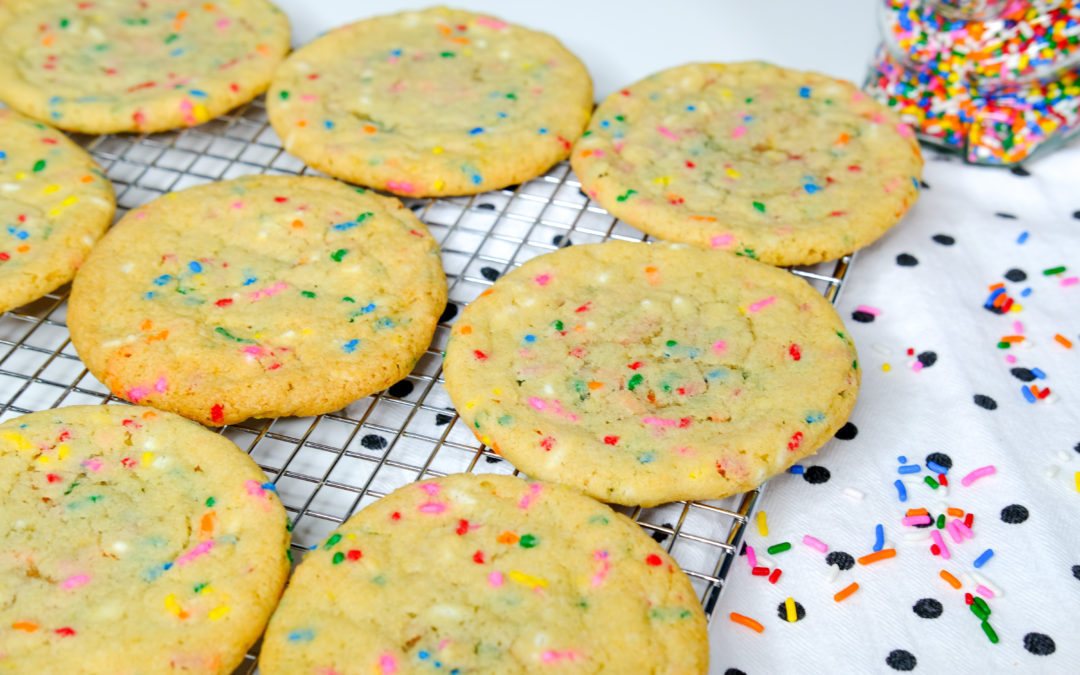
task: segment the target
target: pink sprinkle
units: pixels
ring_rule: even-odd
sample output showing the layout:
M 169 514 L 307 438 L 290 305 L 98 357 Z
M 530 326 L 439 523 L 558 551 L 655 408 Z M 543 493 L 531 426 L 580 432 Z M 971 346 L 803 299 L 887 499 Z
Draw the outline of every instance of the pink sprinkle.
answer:
M 495 588 L 498 588 L 502 586 L 504 582 L 504 577 L 502 573 L 498 571 L 492 571 L 488 576 L 488 581 L 491 586 Z
M 737 138 L 745 134 L 747 130 L 745 126 L 741 125 L 732 130 L 731 135 L 732 138 Z
M 990 589 L 985 586 L 980 584 L 975 588 L 976 592 L 990 599 L 994 598 L 995 596 L 994 592 Z
M 660 134 L 672 140 L 679 140 L 678 136 L 663 126 L 658 126 L 657 130 Z
M 227 18 L 224 18 L 217 21 L 215 25 L 218 29 L 223 29 L 227 27 L 231 24 L 231 20 Z
M 554 650 L 546 650 L 541 655 L 541 659 L 543 663 L 548 664 L 563 660 L 567 660 L 574 662 L 580 655 L 579 653 L 573 650 L 569 650 L 562 652 Z
M 97 472 L 102 468 L 103 464 L 99 459 L 95 458 L 91 458 L 83 461 L 81 465 L 88 468 L 92 471 Z
M 415 192 L 415 188 L 412 183 L 405 181 L 387 181 L 387 188 L 392 191 L 402 192 L 407 194 Z
M 302 101 L 309 102 L 318 100 L 318 96 L 313 94 L 305 94 L 300 97 Z
M 251 496 L 263 496 L 265 492 L 262 487 L 261 483 L 255 480 L 249 480 L 245 482 L 245 486 L 247 493 Z
M 600 587 L 611 568 L 611 564 L 608 560 L 608 551 L 598 550 L 593 553 L 593 559 L 599 561 L 601 565 L 599 570 L 595 573 L 591 579 L 591 583 L 593 587 Z
M 551 274 L 543 274 L 534 278 L 534 280 L 538 285 L 542 286 L 546 286 L 550 282 L 551 278 Z
M 423 484 L 419 484 L 418 487 L 430 496 L 434 496 L 440 492 L 440 486 L 435 483 L 425 483 Z
M 956 528 L 959 533 L 964 537 L 970 539 L 974 539 L 974 534 L 970 528 L 964 523 L 960 521 L 954 521 L 956 524 Z
M 1013 324 L 1013 330 L 1014 334 L 1023 334 L 1024 330 L 1023 322 L 1019 321 L 1015 321 Z
M 145 386 L 141 387 L 137 387 L 130 389 L 127 393 L 128 399 L 134 403 L 138 403 L 143 398 L 150 393 L 150 388 Z
M 1070 277 L 1062 279 L 1059 286 L 1066 287 L 1071 286 L 1080 283 L 1080 277 L 1072 276 L 1074 277 Z
M 900 123 L 896 125 L 897 132 L 903 137 L 911 137 L 913 134 L 912 130 L 904 123 Z
M 549 402 L 537 397 L 532 397 L 528 399 L 528 403 L 537 410 L 549 410 L 553 414 L 575 422 L 579 421 L 579 416 L 563 409 L 559 400 L 554 399 Z
M 748 309 L 752 312 L 756 312 L 771 304 L 775 301 L 775 296 L 769 296 L 769 297 L 754 303 L 750 305 Z
M 746 549 L 747 560 L 751 568 L 758 566 L 757 565 L 757 561 L 756 554 L 752 546 L 748 545 L 747 544 Z
M 164 392 L 168 389 L 168 385 L 166 377 L 162 376 L 157 381 L 154 386 L 155 391 L 159 392 Z
M 932 521 L 930 517 L 926 515 L 920 515 L 916 516 L 909 516 L 902 518 L 901 525 L 908 526 L 923 525 L 931 523 Z
M 947 523 L 945 527 L 955 543 L 962 543 L 964 538 L 962 533 L 957 529 L 956 525 L 958 521 L 956 520 L 952 520 Z
M 870 314 L 876 317 L 881 314 L 881 310 L 875 307 L 863 305 L 859 305 L 856 309 L 856 311 L 863 312 Z
M 920 361 L 916 361 L 911 365 L 911 369 L 913 372 L 917 372 L 921 370 L 924 366 L 922 362 Z
M 245 347 L 241 351 L 245 354 L 258 357 L 259 356 L 263 356 L 267 351 L 265 348 L 257 345 L 250 345 Z
M 135 214 L 136 219 L 142 219 L 146 217 L 146 213 L 141 211 Z
M 804 535 L 802 542 L 805 545 L 815 549 L 822 553 L 828 553 L 828 546 L 819 540 L 809 535 Z
M 233 209 L 241 209 L 244 207 L 244 203 L 241 201 L 237 201 L 239 202 L 235 202 L 231 205 Z
M 620 141 L 616 142 L 613 146 L 615 152 L 620 154 L 624 146 L 624 142 Z
M 715 236 L 710 239 L 710 245 L 714 248 L 722 248 L 730 247 L 734 240 L 734 236 L 731 234 L 723 234 Z
M 861 91 L 857 90 L 851 95 L 851 100 L 856 102 L 861 100 L 864 98 L 864 94 Z
M 997 468 L 993 465 L 988 465 L 974 470 L 962 478 L 961 483 L 964 487 L 968 487 L 973 483 L 983 477 L 995 474 Z
M 441 650 L 445 649 L 452 641 L 448 638 L 443 640 L 438 643 L 438 649 Z
M 543 399 L 536 397 L 530 397 L 527 402 L 533 407 L 538 410 L 542 410 L 546 407 L 546 403 Z
M 89 582 L 91 578 L 87 575 L 83 574 L 69 577 L 61 584 L 61 587 L 66 590 L 77 588 Z
M 497 30 L 502 30 L 506 28 L 507 24 L 490 17 L 482 16 L 476 19 L 476 24 L 484 26 Z
M 266 297 L 270 297 L 279 293 L 286 289 L 288 285 L 283 281 L 279 281 L 271 286 L 263 289 L 260 289 L 248 294 L 249 299 L 256 301 Z
M 726 342 L 722 340 L 719 340 L 712 345 L 712 351 L 716 354 L 722 354 L 726 350 L 727 346 Z
M 426 502 L 418 507 L 419 511 L 426 514 L 440 514 L 446 511 L 448 507 L 446 503 L 438 502 Z
M 175 561 L 175 565 L 182 566 L 195 559 L 207 553 L 214 547 L 214 540 L 207 540 L 198 544 L 187 553 L 181 556 Z
M 940 550 L 940 554 L 943 559 L 950 559 L 951 555 L 938 529 L 931 529 L 931 537 Z
M 542 484 L 534 483 L 529 485 L 529 493 L 523 496 L 518 505 L 518 509 L 528 509 L 531 505 L 538 497 L 543 488 Z
M 873 123 L 879 124 L 886 121 L 884 115 L 880 113 L 876 113 L 870 118 Z
M 1012 364 L 1016 363 L 1017 360 L 1015 356 L 1011 354 L 1007 355 L 1006 355 L 1005 359 L 1007 363 Z
M 602 150 L 592 150 L 592 155 L 595 156 L 602 156 L 606 153 Z
M 383 675 L 393 675 L 397 673 L 398 669 L 398 664 L 396 659 L 391 653 L 383 653 L 379 659 L 379 668 L 382 674 Z
M 188 112 L 192 111 L 193 107 L 191 101 L 187 99 L 184 99 L 180 102 L 179 107 L 181 111 Z
M 693 420 L 689 417 L 678 419 L 651 417 L 642 418 L 642 424 L 661 427 L 673 427 L 686 428 L 690 426 Z

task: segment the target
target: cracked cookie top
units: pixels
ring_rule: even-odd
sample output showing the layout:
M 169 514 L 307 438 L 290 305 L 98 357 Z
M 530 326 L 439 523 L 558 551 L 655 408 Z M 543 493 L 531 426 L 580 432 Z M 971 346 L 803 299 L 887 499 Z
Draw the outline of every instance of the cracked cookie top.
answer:
M 531 260 L 500 279 L 462 312 L 452 331 L 444 366 L 446 387 L 459 413 L 478 437 L 531 477 L 568 484 L 606 502 L 648 506 L 676 499 L 713 499 L 748 490 L 822 446 L 845 422 L 855 402 L 860 377 L 853 344 L 834 308 L 805 281 L 787 272 L 745 258 L 681 245 L 615 242 L 569 247 Z
M 515 26 L 489 16 L 440 7 L 373 18 L 338 28 L 292 54 L 276 73 L 267 98 L 269 118 L 287 150 L 322 172 L 353 182 L 407 196 L 470 195 L 529 180 L 568 155 L 572 143 L 582 134 L 593 106 L 591 81 L 582 63 L 550 35 Z

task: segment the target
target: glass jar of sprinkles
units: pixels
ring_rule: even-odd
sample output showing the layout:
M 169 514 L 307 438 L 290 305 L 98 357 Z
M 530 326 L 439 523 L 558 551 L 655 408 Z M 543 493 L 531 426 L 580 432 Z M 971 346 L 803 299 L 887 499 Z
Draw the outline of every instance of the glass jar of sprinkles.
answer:
M 1080 130 L 1080 0 L 881 0 L 879 15 L 884 42 L 873 59 L 865 86 L 866 90 L 901 114 L 924 142 L 961 154 L 968 163 L 1009 166 L 1059 146 Z

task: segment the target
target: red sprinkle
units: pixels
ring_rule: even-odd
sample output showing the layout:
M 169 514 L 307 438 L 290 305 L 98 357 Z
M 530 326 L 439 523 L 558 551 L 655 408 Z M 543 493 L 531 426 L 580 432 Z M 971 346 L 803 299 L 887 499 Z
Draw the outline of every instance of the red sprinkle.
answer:
M 605 436 L 604 439 L 604 443 L 613 446 L 617 444 L 619 440 L 619 436 Z
M 215 301 L 215 305 L 219 307 L 224 307 L 230 305 L 234 302 L 232 298 L 226 298 Z
M 401 518 L 401 513 L 396 511 L 391 514 L 391 520 L 395 521 L 399 521 Z
M 555 443 L 555 439 L 550 436 L 544 436 L 540 442 L 540 446 L 546 451 L 550 451 Z
M 289 199 L 286 197 L 279 196 L 274 198 L 274 201 L 278 203 L 282 203 L 287 201 Z
M 214 404 L 211 409 L 211 418 L 214 423 L 218 423 L 222 422 L 224 418 L 223 411 L 223 404 Z
M 489 356 L 480 350 L 474 350 L 474 355 L 477 359 L 482 361 L 487 359 Z
M 347 552 L 347 559 L 351 561 L 356 561 L 362 558 L 362 553 L 359 549 L 354 549 Z
M 472 559 L 475 563 L 480 564 L 484 564 L 484 557 L 482 551 L 478 550 L 473 554 Z
M 457 527 L 455 531 L 457 535 L 465 535 L 469 530 L 469 521 L 465 519 L 460 519 Z
M 643 363 L 639 361 L 633 363 L 628 366 L 631 370 L 636 370 L 643 366 Z
M 966 592 L 968 593 L 965 593 L 965 603 L 968 605 L 972 605 L 974 600 L 973 596 L 970 592 Z
M 776 584 L 780 577 L 782 573 L 780 568 L 776 568 L 769 577 L 769 582 L 772 584 Z
M 575 311 L 575 313 L 581 313 L 590 310 L 592 305 L 592 301 L 590 301 L 578 307 Z
M 75 635 L 76 633 L 72 628 L 68 627 L 63 627 L 55 630 L 54 632 L 63 637 L 70 637 Z
M 803 439 L 803 435 L 801 431 L 795 433 L 792 437 L 788 444 L 789 451 L 793 451 L 799 448 Z
M 792 344 L 789 349 L 789 353 L 793 360 L 797 361 L 801 360 L 801 352 L 799 346 L 796 344 Z
M 948 481 L 946 475 L 939 473 L 938 476 L 938 481 L 941 486 L 949 487 Z
M 964 524 L 970 529 L 973 525 L 974 513 L 968 513 L 965 517 Z
M 646 559 L 646 563 L 651 566 L 658 566 L 662 565 L 662 560 L 659 555 L 654 554 L 650 554 Z
M 47 475 L 47 479 L 49 483 L 52 483 L 57 482 L 61 480 L 61 477 L 56 474 L 50 473 L 48 474 Z
M 770 572 L 769 568 L 762 566 L 757 566 L 752 568 L 751 573 L 755 576 L 769 576 Z
M 941 550 L 937 544 L 933 544 L 931 547 L 931 553 L 936 556 L 940 554 Z

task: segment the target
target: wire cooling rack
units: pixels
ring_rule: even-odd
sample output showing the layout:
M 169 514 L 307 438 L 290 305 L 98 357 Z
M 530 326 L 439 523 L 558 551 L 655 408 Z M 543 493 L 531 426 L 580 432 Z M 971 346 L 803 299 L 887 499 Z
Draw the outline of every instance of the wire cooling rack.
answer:
M 615 239 L 642 241 L 649 237 L 616 219 L 586 197 L 566 161 L 527 183 L 471 197 L 403 201 L 425 222 L 440 245 L 449 284 L 449 303 L 436 330 L 433 343 L 407 378 L 338 412 L 317 417 L 252 420 L 220 431 L 253 457 L 274 483 L 293 524 L 292 541 L 296 559 L 354 512 L 408 482 L 457 472 L 514 473 L 513 466 L 479 443 L 455 413 L 441 378 L 441 358 L 451 326 L 461 308 L 502 275 L 529 259 L 565 246 Z M 118 216 L 164 194 L 203 183 L 257 173 L 288 175 L 317 174 L 286 153 L 268 121 L 264 104 L 258 101 L 196 128 L 160 134 L 75 137 L 103 167 L 117 189 Z M 120 402 L 82 365 L 73 349 L 65 323 L 67 286 L 37 301 L 0 316 L 0 419 L 58 406 Z M 710 618 L 761 490 L 712 502 L 676 502 L 653 508 L 620 508 L 667 550 L 687 573 Z M 850 268 L 851 256 L 831 264 L 793 270 L 835 303 Z M 237 672 L 252 673 L 256 668 L 255 649 Z

